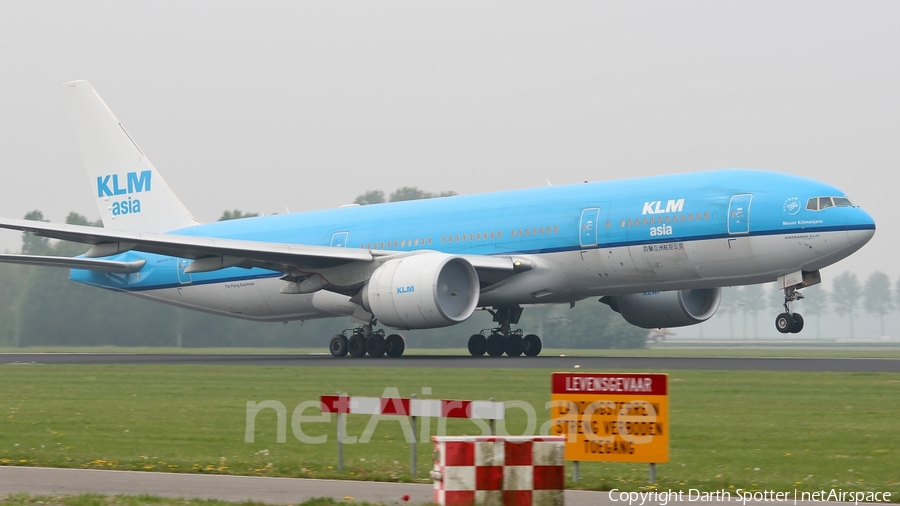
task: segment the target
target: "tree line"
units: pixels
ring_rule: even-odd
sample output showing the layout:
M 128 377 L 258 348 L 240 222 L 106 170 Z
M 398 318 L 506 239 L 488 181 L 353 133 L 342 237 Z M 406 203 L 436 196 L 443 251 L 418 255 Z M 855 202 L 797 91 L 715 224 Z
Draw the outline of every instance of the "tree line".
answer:
M 820 284 L 799 290 L 805 299 L 794 303 L 793 310 L 802 314 L 806 322 L 804 333 L 811 331 L 820 334 L 820 320 L 822 316 L 833 314 L 846 321 L 850 339 L 856 336 L 856 316 L 862 311 L 877 319 L 881 337 L 886 335 L 885 317 L 900 309 L 900 277 L 892 284 L 889 276 L 881 271 L 875 271 L 862 281 L 852 272 L 846 271 L 833 278 L 830 291 Z M 771 317 L 783 311 L 783 293 L 772 284 L 725 288 L 718 315 L 729 319 L 729 337 L 735 338 L 734 316 L 743 316 L 743 324 L 752 323 L 754 336 L 759 338 L 758 313 L 765 313 L 765 325 L 770 325 Z M 745 337 L 749 335 L 746 326 L 743 331 Z

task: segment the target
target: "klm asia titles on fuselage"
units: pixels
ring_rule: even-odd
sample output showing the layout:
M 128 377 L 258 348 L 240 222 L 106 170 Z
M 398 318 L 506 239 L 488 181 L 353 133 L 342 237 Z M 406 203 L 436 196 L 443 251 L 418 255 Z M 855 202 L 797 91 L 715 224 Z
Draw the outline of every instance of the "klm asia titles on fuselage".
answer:
M 126 183 L 124 188 L 120 186 L 120 176 L 116 174 L 97 176 L 97 197 L 102 198 L 116 197 L 128 195 L 127 199 L 113 202 L 110 208 L 113 216 L 141 213 L 141 200 L 131 197 L 132 194 L 151 191 L 152 170 L 145 170 L 140 172 L 127 172 L 125 179 Z

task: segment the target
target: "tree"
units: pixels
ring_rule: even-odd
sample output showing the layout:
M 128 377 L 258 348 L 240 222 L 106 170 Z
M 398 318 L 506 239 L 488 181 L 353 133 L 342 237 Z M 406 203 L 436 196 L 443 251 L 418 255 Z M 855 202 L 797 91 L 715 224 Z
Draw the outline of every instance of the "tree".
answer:
M 863 304 L 866 311 L 870 314 L 879 315 L 881 336 L 886 335 L 884 321 L 884 315 L 888 313 L 893 308 L 891 289 L 889 277 L 882 272 L 876 271 L 869 276 L 866 281 L 863 293 Z
M 396 202 L 452 196 L 458 195 L 453 191 L 443 191 L 439 193 L 434 193 L 419 189 L 418 187 L 401 187 L 390 194 L 387 201 L 392 202 Z M 386 202 L 384 192 L 380 190 L 369 190 L 355 198 L 354 203 L 360 205 L 364 205 L 377 204 Z
M 900 309 L 900 278 L 898 278 L 898 279 L 895 286 L 894 293 L 894 308 L 896 309 Z
M 39 255 L 45 254 L 49 246 L 49 238 L 37 236 L 30 232 L 23 233 L 23 239 L 22 254 Z M 28 213 L 24 216 L 24 220 L 41 221 L 46 221 L 43 216 L 42 212 L 38 210 L 35 210 Z
M 749 285 L 743 287 L 741 291 L 741 301 L 742 307 L 745 317 L 745 322 L 744 337 L 747 338 L 746 324 L 747 316 L 750 316 L 754 325 L 754 337 L 758 339 L 759 335 L 757 315 L 758 312 L 768 307 L 767 301 L 761 285 Z
M 369 190 L 363 194 L 356 197 L 353 203 L 360 205 L 367 205 L 385 203 L 385 198 L 383 190 Z
M 733 322 L 734 318 L 734 314 L 738 312 L 741 294 L 739 287 L 728 287 L 723 289 L 722 298 L 718 309 L 718 313 L 728 316 L 729 324 L 729 335 L 730 339 L 734 339 L 734 327 Z
M 224 221 L 255 217 L 257 217 L 259 213 L 244 213 L 241 211 L 236 209 L 232 211 L 225 210 L 218 221 Z
M 90 221 L 85 217 L 73 211 L 74 212 L 70 212 L 66 219 L 67 224 L 98 227 L 103 227 L 102 220 L 99 219 L 93 222 Z
M 854 312 L 859 306 L 861 292 L 857 278 L 855 274 L 848 272 L 844 272 L 834 279 L 832 294 L 833 311 L 840 316 L 848 315 L 850 331 L 850 338 L 855 337 L 853 316 Z
M 804 298 L 800 303 L 804 314 L 815 316 L 816 338 L 820 338 L 820 316 L 828 312 L 829 294 L 821 283 L 803 289 Z M 793 310 L 797 311 L 799 307 L 795 306 Z
M 408 201 L 411 200 L 428 199 L 438 197 L 456 196 L 456 192 L 450 191 L 446 191 L 436 194 L 422 190 L 416 187 L 403 187 L 392 192 L 389 198 L 390 202 Z

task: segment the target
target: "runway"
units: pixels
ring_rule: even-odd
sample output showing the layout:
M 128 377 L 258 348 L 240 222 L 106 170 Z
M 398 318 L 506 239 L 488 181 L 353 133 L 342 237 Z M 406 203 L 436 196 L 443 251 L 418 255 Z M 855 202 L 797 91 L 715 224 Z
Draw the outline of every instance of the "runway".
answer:
M 303 355 L 141 354 L 47 353 L 0 353 L 0 364 L 63 364 L 86 365 L 140 365 L 145 364 L 168 365 L 260 366 L 315 367 L 405 367 L 440 368 L 514 368 L 547 369 L 562 371 L 578 368 L 593 370 L 633 369 L 638 370 L 737 370 L 819 372 L 877 372 L 900 373 L 900 358 L 748 358 L 694 357 L 570 357 L 552 356 L 530 357 L 487 357 L 412 355 L 396 358 L 335 358 L 325 354 Z

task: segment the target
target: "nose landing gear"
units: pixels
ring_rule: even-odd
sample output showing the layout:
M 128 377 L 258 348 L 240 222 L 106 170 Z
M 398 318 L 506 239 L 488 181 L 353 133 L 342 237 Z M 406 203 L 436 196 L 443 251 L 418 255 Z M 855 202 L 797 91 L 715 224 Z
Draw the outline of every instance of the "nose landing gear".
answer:
M 775 324 L 776 329 L 781 333 L 785 334 L 792 333 L 798 333 L 803 329 L 804 323 L 803 317 L 798 313 L 792 312 L 792 303 L 797 300 L 801 300 L 804 298 L 796 287 L 784 288 L 784 308 L 785 312 L 780 314 L 776 317 Z

